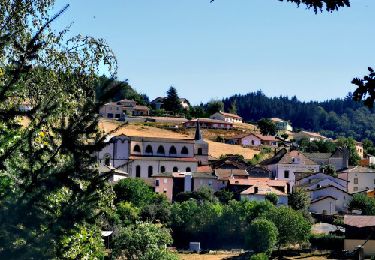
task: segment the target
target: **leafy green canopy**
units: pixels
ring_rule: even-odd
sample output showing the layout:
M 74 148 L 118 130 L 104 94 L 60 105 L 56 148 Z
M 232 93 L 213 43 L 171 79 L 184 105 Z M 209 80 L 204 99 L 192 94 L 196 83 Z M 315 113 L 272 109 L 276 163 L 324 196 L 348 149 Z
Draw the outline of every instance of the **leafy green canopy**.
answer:
M 104 84 L 101 97 L 95 97 L 95 87 L 97 83 L 98 64 L 102 62 L 107 65 L 109 73 L 115 77 L 116 63 L 114 56 L 103 40 L 80 36 L 65 38 L 67 30 L 57 33 L 51 29 L 53 22 L 67 7 L 55 16 L 50 15 L 54 0 L 0 0 L 0 180 L 0 259 L 33 259 L 70 258 L 75 259 L 88 258 L 93 259 L 103 257 L 104 251 L 100 236 L 100 224 L 98 220 L 110 208 L 113 195 L 107 184 L 108 176 L 99 173 L 96 166 L 96 159 L 93 155 L 103 147 L 104 136 L 98 131 L 98 109 L 117 89 L 108 83 Z

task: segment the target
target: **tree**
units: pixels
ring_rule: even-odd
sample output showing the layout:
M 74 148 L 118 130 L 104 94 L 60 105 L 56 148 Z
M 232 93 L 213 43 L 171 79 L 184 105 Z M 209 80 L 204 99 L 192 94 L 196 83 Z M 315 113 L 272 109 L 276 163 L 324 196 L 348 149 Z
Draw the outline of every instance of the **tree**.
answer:
M 288 195 L 288 203 L 291 208 L 295 210 L 303 211 L 307 211 L 310 205 L 310 198 L 307 192 L 302 189 L 298 188 Z
M 360 210 L 362 211 L 362 215 L 375 215 L 375 200 L 372 198 L 367 197 L 365 194 L 354 194 L 352 200 L 350 201 L 348 206 L 349 210 Z
M 264 214 L 265 218 L 273 222 L 277 228 L 279 234 L 277 243 L 279 248 L 283 245 L 287 245 L 306 242 L 309 237 L 311 228 L 311 224 L 304 218 L 301 212 L 296 211 L 288 207 L 282 206 L 276 208 L 276 207 L 272 209 L 268 212 Z
M 236 100 L 233 100 L 229 109 L 229 113 L 236 114 L 237 114 L 237 104 Z
M 168 245 L 172 243 L 172 238 L 168 229 L 161 227 L 160 225 L 147 223 L 138 223 L 137 225 L 133 225 L 126 227 L 122 227 L 114 234 L 113 243 L 113 255 L 116 259 L 122 257 L 131 260 L 139 259 L 146 260 L 166 259 L 167 260 L 178 260 L 177 256 L 170 252 L 166 247 Z
M 224 111 L 224 103 L 222 101 L 218 100 L 212 100 L 208 102 L 207 107 L 207 113 L 210 115 L 215 114 L 217 112 Z
M 342 137 L 337 140 L 337 145 L 341 147 L 346 148 L 349 150 L 349 165 L 355 166 L 359 164 L 360 158 L 356 150 L 356 142 L 352 137 L 346 138 L 345 138 Z
M 327 165 L 323 165 L 325 166 L 321 167 L 321 171 L 326 174 L 331 176 L 336 177 L 338 176 L 335 168 L 334 165 L 329 164 Z
M 95 87 L 98 82 L 99 63 L 106 64 L 111 78 L 115 76 L 116 64 L 114 56 L 104 41 L 82 36 L 77 36 L 67 39 L 65 31 L 56 33 L 52 28 L 53 21 L 66 10 L 67 6 L 54 16 L 49 15 L 55 1 L 45 0 L 25 1 L 0 0 L 0 130 L 0 179 L 6 179 L 0 183 L 7 186 L 0 193 L 0 259 L 26 259 L 101 258 L 104 253 L 100 230 L 100 217 L 110 210 L 113 195 L 107 181 L 109 176 L 98 171 L 94 154 L 103 148 L 105 137 L 98 130 L 98 110 L 118 89 L 116 85 L 110 86 L 111 80 L 102 85 L 101 96 L 95 96 Z M 28 108 L 23 108 L 26 103 Z
M 179 96 L 178 96 L 176 88 L 175 89 L 172 85 L 167 92 L 167 96 L 164 100 L 164 109 L 167 111 L 175 113 L 173 114 L 177 114 L 179 113 L 183 110 Z
M 233 192 L 232 192 L 228 190 L 222 189 L 223 190 L 216 191 L 214 194 L 218 199 L 220 202 L 225 204 L 229 202 L 231 200 L 232 200 L 234 195 Z
M 265 199 L 269 201 L 274 205 L 277 205 L 278 203 L 278 196 L 274 193 L 268 193 L 267 195 L 266 193 Z
M 373 108 L 375 97 L 375 73 L 373 68 L 369 67 L 368 68 L 369 74 L 362 79 L 358 78 L 354 78 L 351 83 L 357 86 L 357 88 L 353 94 L 353 99 L 357 101 L 363 101 L 366 106 L 370 108 Z
M 253 221 L 250 225 L 246 233 L 246 243 L 247 247 L 252 249 L 256 253 L 265 253 L 269 256 L 271 254 L 273 249 L 277 242 L 278 238 L 278 231 L 274 223 L 266 219 L 259 218 Z
M 136 207 L 142 208 L 146 205 L 150 204 L 152 202 L 156 195 L 146 183 L 141 179 L 126 178 L 121 180 L 114 185 L 113 189 L 116 195 L 115 203 L 123 202 L 124 201 L 132 203 Z
M 274 123 L 269 119 L 267 119 L 263 118 L 257 122 L 258 128 L 259 128 L 262 135 L 275 135 L 276 133 L 276 127 Z

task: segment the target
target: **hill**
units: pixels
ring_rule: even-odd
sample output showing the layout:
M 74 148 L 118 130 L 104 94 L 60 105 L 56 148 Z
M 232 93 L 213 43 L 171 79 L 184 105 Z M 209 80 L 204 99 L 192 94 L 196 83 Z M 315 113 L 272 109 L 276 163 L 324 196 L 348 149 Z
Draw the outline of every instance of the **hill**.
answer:
M 185 131 L 162 129 L 161 125 L 149 123 L 143 124 L 138 123 L 136 124 L 126 124 L 112 134 L 117 135 L 122 134 L 130 136 L 162 137 L 169 138 L 193 138 L 194 134 L 194 130 L 192 129 Z M 204 137 L 210 136 L 204 139 L 209 143 L 209 155 L 218 158 L 224 154 L 239 154 L 243 155 L 245 159 L 252 159 L 254 155 L 259 153 L 259 152 L 248 148 L 244 148 L 240 146 L 236 145 L 231 145 L 212 141 L 215 136 L 219 133 L 225 133 L 228 135 L 234 135 L 238 131 L 242 130 L 226 131 L 216 132 L 216 135 L 214 130 L 207 130 L 205 129 L 201 131 Z M 121 123 L 113 120 L 101 119 L 99 126 L 106 134 L 112 131 L 117 127 L 121 125 Z

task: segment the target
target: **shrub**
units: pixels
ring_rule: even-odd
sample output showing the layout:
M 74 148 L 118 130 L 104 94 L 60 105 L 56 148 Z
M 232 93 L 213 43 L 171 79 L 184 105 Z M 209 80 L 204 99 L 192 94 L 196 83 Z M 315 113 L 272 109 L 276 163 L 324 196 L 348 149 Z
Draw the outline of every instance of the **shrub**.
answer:
M 268 257 L 265 253 L 257 253 L 259 254 L 252 255 L 250 258 L 250 260 L 266 260 L 270 259 Z

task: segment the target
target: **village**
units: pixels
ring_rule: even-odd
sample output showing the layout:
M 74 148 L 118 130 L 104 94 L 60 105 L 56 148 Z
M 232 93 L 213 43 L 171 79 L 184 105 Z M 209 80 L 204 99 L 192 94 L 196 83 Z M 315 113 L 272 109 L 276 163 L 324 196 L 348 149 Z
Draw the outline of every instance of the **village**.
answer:
M 305 131 L 293 132 L 292 123 L 278 118 L 269 118 L 277 130 L 276 135 L 262 135 L 256 125 L 245 124 L 239 115 L 219 111 L 206 118 L 194 118 L 190 120 L 177 117 L 160 117 L 150 116 L 150 109 L 144 106 L 140 108 L 133 100 L 122 100 L 104 105 L 101 110 L 101 126 L 106 133 L 125 121 L 129 120 L 116 133 L 108 138 L 107 145 L 98 155 L 99 163 L 112 173 L 111 181 L 115 183 L 124 178 L 139 178 L 145 181 L 154 192 L 165 195 L 169 201 L 173 202 L 179 194 L 199 191 L 202 187 L 211 189 L 214 193 L 223 190 L 233 192 L 235 200 L 266 201 L 271 194 L 277 197 L 276 205 L 288 205 L 288 199 L 293 194 L 302 190 L 308 194 L 310 200 L 308 210 L 317 222 L 333 223 L 333 219 L 341 218 L 347 227 L 346 237 L 344 241 L 343 250 L 354 251 L 359 243 L 364 243 L 364 254 L 375 252 L 375 240 L 367 241 L 367 236 L 359 237 L 355 230 L 363 228 L 361 212 L 355 209 L 348 209 L 354 194 L 363 194 L 372 199 L 375 195 L 375 157 L 364 153 L 363 144 L 355 141 L 355 151 L 360 160 L 359 165 L 350 165 L 349 147 L 338 147 L 331 153 L 316 153 L 302 151 L 298 144 L 302 139 L 308 142 L 337 142 L 318 133 Z M 266 156 L 254 164 L 250 160 L 267 150 Z M 163 98 L 159 97 L 150 103 L 160 108 Z M 188 101 L 181 98 L 181 104 L 185 109 L 189 109 Z M 238 148 L 238 153 L 228 153 L 232 147 Z M 220 145 L 220 151 L 213 153 L 215 145 Z M 368 223 L 374 223 L 375 217 L 369 217 Z M 216 134 L 223 135 L 223 131 L 229 133 L 218 139 Z M 207 139 L 203 133 L 207 133 L 211 140 Z M 357 235 L 353 238 L 352 232 Z

